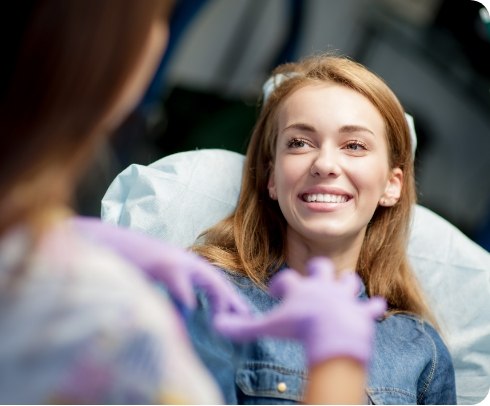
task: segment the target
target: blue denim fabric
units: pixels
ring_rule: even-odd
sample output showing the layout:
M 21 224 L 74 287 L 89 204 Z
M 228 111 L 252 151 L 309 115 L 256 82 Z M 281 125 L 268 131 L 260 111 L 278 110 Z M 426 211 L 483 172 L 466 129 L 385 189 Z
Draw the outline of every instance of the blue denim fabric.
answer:
M 208 304 L 204 295 L 198 294 L 199 308 L 187 317 L 187 324 L 192 341 L 203 361 L 220 385 L 227 404 L 294 404 L 301 401 L 307 379 L 304 351 L 300 343 L 290 340 L 262 339 L 246 345 L 235 344 L 214 332 L 209 321 Z M 379 404 L 456 404 L 455 377 L 451 358 L 447 349 L 438 334 L 431 326 L 415 317 L 397 314 L 377 323 L 374 351 L 369 369 L 366 403 Z M 243 296 L 247 298 L 255 312 L 266 312 L 277 304 L 278 300 L 271 297 L 246 277 L 237 275 L 227 274 Z M 363 286 L 360 293 L 361 298 L 368 298 Z

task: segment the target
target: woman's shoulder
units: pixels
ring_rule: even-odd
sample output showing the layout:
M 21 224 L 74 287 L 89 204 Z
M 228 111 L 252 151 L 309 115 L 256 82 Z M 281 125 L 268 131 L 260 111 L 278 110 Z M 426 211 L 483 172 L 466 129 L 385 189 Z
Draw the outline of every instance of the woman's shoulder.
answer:
M 379 324 L 385 328 L 392 330 L 397 333 L 404 330 L 409 334 L 421 334 L 427 337 L 427 339 L 438 341 L 442 341 L 439 333 L 435 327 L 429 322 L 420 316 L 408 313 L 396 313 L 390 315 L 381 321 Z
M 413 342 L 425 342 L 431 347 L 446 349 L 446 347 L 438 331 L 427 321 L 417 315 L 402 313 L 396 313 L 387 317 L 378 323 L 378 329 L 383 335 L 391 338 L 396 336 L 400 341 Z
M 388 317 L 377 323 L 375 346 L 377 351 L 386 352 L 390 352 L 400 360 L 405 357 L 408 365 L 418 363 L 421 368 L 427 365 L 450 371 L 454 371 L 451 355 L 440 333 L 427 321 L 416 315 L 398 313 Z
M 369 379 L 368 391 L 374 403 L 402 403 L 453 404 L 455 400 L 455 389 L 454 370 L 450 354 L 439 333 L 430 323 L 415 315 L 398 313 L 390 316 L 377 323 L 373 357 Z

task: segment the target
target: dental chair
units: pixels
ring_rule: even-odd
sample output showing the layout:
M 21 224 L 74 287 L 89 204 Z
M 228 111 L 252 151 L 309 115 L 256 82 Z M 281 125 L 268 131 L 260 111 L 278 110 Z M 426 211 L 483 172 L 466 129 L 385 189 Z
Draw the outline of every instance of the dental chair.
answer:
M 473 242 L 450 223 L 426 208 L 416 204 L 412 225 L 408 250 L 411 263 L 440 325 L 442 335 L 452 355 L 455 366 L 458 404 L 474 404 L 483 400 L 489 393 L 490 381 L 490 253 Z M 215 149 L 204 149 L 169 155 L 147 166 L 133 164 L 120 173 L 111 184 L 102 201 L 102 219 L 107 222 L 124 227 L 135 229 L 182 247 L 190 246 L 202 231 L 211 226 L 232 212 L 238 199 L 244 156 L 231 151 Z

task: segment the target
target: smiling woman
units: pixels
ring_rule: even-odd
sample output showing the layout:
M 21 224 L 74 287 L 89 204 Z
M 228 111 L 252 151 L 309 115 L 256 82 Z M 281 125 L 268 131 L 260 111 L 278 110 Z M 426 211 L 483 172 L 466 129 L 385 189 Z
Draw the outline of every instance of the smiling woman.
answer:
M 274 164 L 269 178 L 268 187 L 271 198 L 278 201 L 280 209 L 288 224 L 286 241 L 289 265 L 301 272 L 308 257 L 319 255 L 326 255 L 336 260 L 338 270 L 355 269 L 367 227 L 377 206 L 389 207 L 397 203 L 401 191 L 403 174 L 400 168 L 389 168 L 386 134 L 382 116 L 366 97 L 346 87 L 338 85 L 308 85 L 294 92 L 278 110 L 278 135 Z
M 266 312 L 278 303 L 264 291 L 271 277 L 288 266 L 304 274 L 307 261 L 316 256 L 329 256 L 339 273 L 346 274 L 355 271 L 363 281 L 359 297 L 381 295 L 389 303 L 386 317 L 377 323 L 374 350 L 365 393 L 371 403 L 406 404 L 452 404 L 456 402 L 453 364 L 447 349 L 437 331 L 437 327 L 408 262 L 406 249 L 411 212 L 416 197 L 413 174 L 413 157 L 409 128 L 401 104 L 385 83 L 364 67 L 346 58 L 327 55 L 279 66 L 265 85 L 264 105 L 253 132 L 247 152 L 238 204 L 233 213 L 203 234 L 193 249 L 225 272 L 259 313 Z M 302 346 L 293 343 L 269 339 L 260 339 L 253 344 L 240 368 L 217 379 L 224 388 L 236 385 L 236 400 L 245 403 L 297 402 L 301 400 L 307 374 Z M 205 355 L 211 369 L 229 355 L 221 348 L 214 348 Z M 191 323 L 191 333 L 195 342 L 202 340 L 205 333 Z M 280 390 L 273 382 L 288 382 L 288 390 Z

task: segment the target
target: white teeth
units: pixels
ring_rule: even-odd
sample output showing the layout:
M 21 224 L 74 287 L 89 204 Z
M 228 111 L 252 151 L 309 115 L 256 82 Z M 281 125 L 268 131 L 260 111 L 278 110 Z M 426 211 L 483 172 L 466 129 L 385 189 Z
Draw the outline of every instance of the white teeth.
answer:
M 324 194 L 305 194 L 303 197 L 305 201 L 310 202 L 315 202 L 336 203 L 343 203 L 347 202 L 348 198 L 348 197 L 344 195 Z

